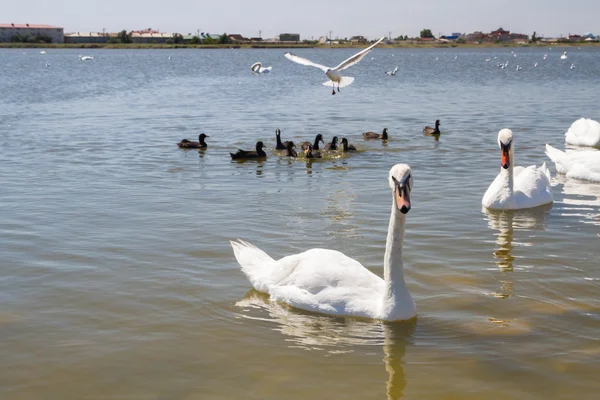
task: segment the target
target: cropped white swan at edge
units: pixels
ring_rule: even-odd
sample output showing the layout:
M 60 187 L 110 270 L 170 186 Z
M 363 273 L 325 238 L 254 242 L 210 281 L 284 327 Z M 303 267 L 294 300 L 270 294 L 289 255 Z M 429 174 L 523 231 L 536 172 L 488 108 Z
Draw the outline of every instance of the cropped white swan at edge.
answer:
M 558 173 L 564 174 L 569 178 L 587 180 L 596 182 L 600 182 L 600 151 L 596 150 L 589 150 L 571 151 L 565 152 L 546 144 L 545 151 L 546 155 L 555 163 L 555 167 Z
M 261 74 L 266 73 L 270 73 L 272 68 L 272 66 L 266 67 L 262 67 L 262 63 L 260 62 L 255 62 L 251 67 L 252 72 L 255 73 Z
M 587 118 L 581 118 L 572 123 L 565 135 L 565 142 L 572 145 L 598 147 L 600 147 L 600 122 Z
M 508 129 L 501 129 L 498 135 L 498 144 L 501 150 L 501 167 L 500 172 L 484 194 L 482 201 L 483 206 L 490 209 L 505 210 L 511 210 L 531 208 L 553 202 L 553 198 L 550 180 L 550 173 L 544 162 L 539 168 L 534 165 L 527 167 L 514 167 L 513 132 Z
M 255 290 L 269 294 L 272 300 L 282 302 L 301 309 L 332 315 L 361 317 L 391 321 L 407 320 L 416 316 L 416 306 L 406 286 L 403 269 L 402 252 L 406 214 L 411 209 L 410 194 L 413 184 L 410 167 L 406 164 L 396 164 L 390 171 L 388 181 L 393 193 L 393 201 L 385 250 L 383 279 L 370 271 L 355 260 L 337 251 L 317 248 L 275 260 L 261 250 L 247 242 L 240 240 L 231 242 L 235 256 L 242 269 Z

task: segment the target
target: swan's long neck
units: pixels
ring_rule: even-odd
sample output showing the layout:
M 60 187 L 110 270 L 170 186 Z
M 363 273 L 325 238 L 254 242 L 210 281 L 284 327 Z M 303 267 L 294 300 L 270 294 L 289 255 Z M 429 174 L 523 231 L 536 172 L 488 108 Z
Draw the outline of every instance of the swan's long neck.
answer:
M 280 135 L 279 136 L 277 133 L 276 138 L 277 147 L 283 146 Z
M 502 178 L 503 186 L 504 190 L 506 190 L 509 197 L 513 197 L 514 177 L 514 153 L 511 145 L 509 152 L 509 167 L 506 169 L 500 166 L 500 174 Z
M 316 137 L 313 145 L 313 149 L 318 150 L 319 150 L 319 139 L 320 141 L 319 137 Z
M 392 208 L 384 258 L 384 279 L 386 287 L 383 301 L 384 303 L 384 309 L 388 307 L 393 308 L 396 303 L 403 300 L 408 292 L 404 278 L 403 270 L 402 253 L 406 215 L 401 213 L 394 202 Z

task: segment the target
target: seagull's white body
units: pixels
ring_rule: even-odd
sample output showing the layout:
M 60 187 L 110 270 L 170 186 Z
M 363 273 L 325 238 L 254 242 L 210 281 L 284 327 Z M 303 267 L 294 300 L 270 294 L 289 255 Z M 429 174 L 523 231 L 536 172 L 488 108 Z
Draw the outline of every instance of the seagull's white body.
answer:
M 40 54 L 47 54 L 47 52 L 45 51 L 40 51 Z
M 263 67 L 261 62 L 255 62 L 251 67 L 252 72 L 256 74 L 270 73 L 272 69 L 272 66 L 267 67 Z
M 89 61 L 94 59 L 94 57 L 90 56 L 85 56 L 79 55 L 79 59 L 82 61 Z
M 483 206 L 490 209 L 503 210 L 511 210 L 532 208 L 553 202 L 549 171 L 544 162 L 540 168 L 533 165 L 528 167 L 514 167 L 514 159 L 512 130 L 502 129 L 498 136 L 498 142 L 502 155 L 501 170 L 484 195 L 482 201 Z
M 307 59 L 288 52 L 284 54 L 285 57 L 292 61 L 302 65 L 311 66 L 321 69 L 327 76 L 329 80 L 322 85 L 333 87 L 332 94 L 335 94 L 335 84 L 337 84 L 338 92 L 340 88 L 350 85 L 354 81 L 354 77 L 345 77 L 339 72 L 356 64 L 361 60 L 378 44 L 385 38 L 382 37 L 372 45 L 347 59 L 334 68 L 332 68 L 319 64 L 313 62 Z
M 389 76 L 395 76 L 397 72 L 398 68 L 397 65 L 393 71 L 388 71 L 385 73 Z
M 596 150 L 584 150 L 564 152 L 546 144 L 545 153 L 555 164 L 556 169 L 558 173 L 565 174 L 568 178 L 572 178 L 600 182 L 600 151 Z
M 370 271 L 357 261 L 337 251 L 317 248 L 275 260 L 261 250 L 244 241 L 231 241 L 237 261 L 255 290 L 269 294 L 273 301 L 283 302 L 300 309 L 332 315 L 361 317 L 393 321 L 410 319 L 416 316 L 415 304 L 406 286 L 403 273 L 402 252 L 406 214 L 410 208 L 410 189 L 412 185 L 411 171 L 407 164 L 397 164 L 390 170 L 389 182 L 394 194 L 384 258 L 384 266 L 383 279 Z
M 587 118 L 580 118 L 572 124 L 565 134 L 565 142 L 572 145 L 598 147 L 600 147 L 600 122 Z

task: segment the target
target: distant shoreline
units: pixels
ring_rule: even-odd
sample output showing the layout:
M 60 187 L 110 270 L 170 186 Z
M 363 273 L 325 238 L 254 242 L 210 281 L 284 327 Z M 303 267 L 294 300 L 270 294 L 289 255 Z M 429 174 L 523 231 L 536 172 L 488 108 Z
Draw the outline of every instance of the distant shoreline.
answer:
M 306 44 L 302 43 L 294 44 L 287 43 L 239 44 L 207 45 L 177 44 L 107 44 L 101 43 L 59 44 L 55 43 L 51 44 L 41 43 L 14 43 L 0 43 L 0 48 L 21 48 L 90 49 L 97 49 L 101 48 L 106 49 L 260 49 L 315 48 L 363 48 L 367 45 L 349 44 L 339 44 L 330 46 L 326 44 Z M 533 48 L 556 47 L 595 47 L 600 46 L 599 42 L 550 43 L 523 44 L 509 43 L 462 44 L 456 43 L 420 43 L 412 41 L 398 42 L 394 44 L 380 44 L 377 48 L 405 48 L 409 49 L 458 48 L 525 48 L 529 47 Z

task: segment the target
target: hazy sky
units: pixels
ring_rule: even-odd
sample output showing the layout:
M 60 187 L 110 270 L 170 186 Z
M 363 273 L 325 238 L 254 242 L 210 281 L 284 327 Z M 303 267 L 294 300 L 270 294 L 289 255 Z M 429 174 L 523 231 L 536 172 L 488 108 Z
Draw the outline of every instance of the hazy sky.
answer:
M 422 28 L 430 28 L 435 35 L 456 32 L 490 31 L 502 27 L 513 32 L 530 34 L 535 30 L 538 35 L 551 36 L 572 33 L 600 33 L 600 0 L 425 0 L 421 1 L 383 0 L 299 0 L 295 1 L 275 0 L 174 0 L 25 0 L 3 2 L 0 23 L 40 23 L 64 27 L 65 32 L 84 31 L 103 31 L 136 30 L 150 27 L 165 32 L 193 33 L 197 31 L 215 33 L 239 33 L 245 36 L 257 36 L 260 29 L 264 38 L 272 37 L 284 32 L 300 33 L 303 39 L 325 35 L 331 30 L 334 37 L 348 37 L 354 35 L 363 35 L 371 38 L 387 36 L 390 31 L 393 37 L 401 35 L 417 36 Z

